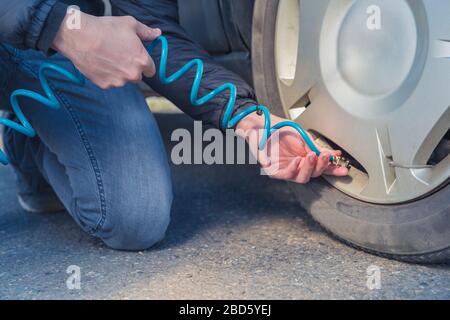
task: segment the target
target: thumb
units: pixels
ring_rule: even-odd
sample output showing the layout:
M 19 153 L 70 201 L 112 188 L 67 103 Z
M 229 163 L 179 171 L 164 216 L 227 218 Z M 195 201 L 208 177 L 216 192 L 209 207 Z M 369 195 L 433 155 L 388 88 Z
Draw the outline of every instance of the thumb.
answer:
M 161 35 L 162 31 L 158 28 L 151 28 L 145 25 L 140 22 L 138 22 L 136 28 L 136 32 L 139 38 L 143 41 L 152 41 Z

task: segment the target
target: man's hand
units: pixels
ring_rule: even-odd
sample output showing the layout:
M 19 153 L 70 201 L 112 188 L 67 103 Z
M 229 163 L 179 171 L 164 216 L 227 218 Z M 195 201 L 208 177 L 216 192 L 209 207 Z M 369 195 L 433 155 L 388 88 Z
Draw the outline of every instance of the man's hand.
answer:
M 237 134 L 245 137 L 249 144 L 250 148 L 262 167 L 269 176 L 276 179 L 288 180 L 303 184 L 309 182 L 311 178 L 319 177 L 324 174 L 338 176 L 344 176 L 348 175 L 348 169 L 343 167 L 338 167 L 331 165 L 329 160 L 332 155 L 338 156 L 342 153 L 339 151 L 320 148 L 321 154 L 319 157 L 313 152 L 308 147 L 301 138 L 297 131 L 291 128 L 284 128 L 278 131 L 278 139 L 269 139 L 266 150 L 278 150 L 276 155 L 267 154 L 265 151 L 259 151 L 258 146 L 260 139 L 259 130 L 264 128 L 264 117 L 255 114 L 251 114 L 238 124 L 236 130 Z M 275 124 L 285 120 L 272 115 L 271 120 L 272 127 Z
M 65 19 L 54 41 L 53 48 L 60 52 L 70 59 L 79 70 L 89 79 L 103 89 L 122 86 L 128 82 L 139 82 L 142 78 L 142 74 L 151 78 L 155 73 L 155 64 L 143 45 L 142 41 L 151 41 L 161 35 L 161 30 L 150 28 L 130 17 L 95 17 L 81 12 L 81 27 L 77 29 L 69 29 Z

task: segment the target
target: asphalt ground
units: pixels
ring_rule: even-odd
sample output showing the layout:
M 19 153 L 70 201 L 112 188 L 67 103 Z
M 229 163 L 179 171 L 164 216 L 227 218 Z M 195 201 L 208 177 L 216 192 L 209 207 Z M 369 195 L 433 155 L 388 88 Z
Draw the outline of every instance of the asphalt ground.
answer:
M 358 251 L 338 242 L 323 231 L 299 205 L 286 182 L 271 180 L 261 175 L 257 166 L 239 165 L 173 165 L 174 197 L 172 221 L 164 241 L 155 248 L 142 252 L 121 252 L 108 249 L 102 242 L 83 233 L 67 213 L 45 214 L 29 214 L 21 210 L 16 200 L 16 192 L 12 170 L 7 167 L 0 168 L 0 299 L 218 299 L 450 299 L 450 265 L 422 266 L 389 260 Z M 179 127 L 192 128 L 192 121 L 180 114 L 158 114 L 157 118 L 170 152 L 170 132 Z M 66 282 L 69 276 L 67 269 L 71 266 L 80 267 L 80 289 L 69 289 Z M 370 289 L 367 285 L 367 271 L 372 265 L 380 271 L 380 289 Z

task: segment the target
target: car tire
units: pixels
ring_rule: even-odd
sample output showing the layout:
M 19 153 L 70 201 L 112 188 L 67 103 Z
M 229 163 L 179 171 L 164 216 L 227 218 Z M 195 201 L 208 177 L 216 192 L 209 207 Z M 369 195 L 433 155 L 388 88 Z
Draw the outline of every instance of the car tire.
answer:
M 450 262 L 450 186 L 448 182 L 438 190 L 417 201 L 395 205 L 371 204 L 353 198 L 336 189 L 323 179 L 317 179 L 306 185 L 289 184 L 301 204 L 319 224 L 339 239 L 352 246 L 374 254 L 407 262 L 422 263 L 439 263 Z M 256 0 L 253 24 L 252 52 L 253 74 L 256 93 L 260 102 L 270 107 L 273 113 L 282 116 L 287 116 L 282 106 L 277 84 L 274 53 L 275 39 L 275 29 L 279 0 Z

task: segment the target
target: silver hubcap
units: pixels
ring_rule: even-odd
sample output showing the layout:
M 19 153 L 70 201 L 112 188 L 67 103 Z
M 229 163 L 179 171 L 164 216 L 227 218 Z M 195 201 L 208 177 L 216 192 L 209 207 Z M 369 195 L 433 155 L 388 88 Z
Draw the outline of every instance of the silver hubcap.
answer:
M 336 188 L 358 199 L 376 203 L 397 203 L 414 200 L 431 192 L 447 181 L 450 176 L 450 155 L 432 167 L 425 167 L 431 155 L 450 127 L 450 2 L 446 0 L 367 0 L 302 0 L 280 0 L 276 30 L 275 53 L 279 92 L 286 113 L 320 138 L 325 138 L 339 146 L 360 163 L 359 169 L 353 169 L 348 179 L 328 179 Z

